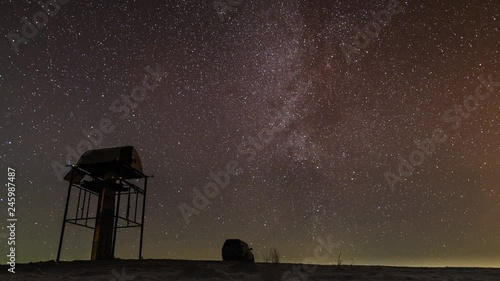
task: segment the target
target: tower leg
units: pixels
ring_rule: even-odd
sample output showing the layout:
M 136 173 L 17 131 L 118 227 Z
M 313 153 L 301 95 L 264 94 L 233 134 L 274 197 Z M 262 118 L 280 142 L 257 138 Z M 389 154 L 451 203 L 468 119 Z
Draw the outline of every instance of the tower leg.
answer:
M 68 189 L 64 214 L 62 226 L 59 243 L 57 257 L 56 261 L 59 262 L 60 260 L 61 253 L 64 236 L 66 220 L 67 215 L 68 211 L 69 199 L 70 199 L 71 191 L 73 176 L 73 168 L 72 168 L 70 176 L 70 179 Z
M 120 207 L 121 191 L 118 191 L 118 197 L 115 217 L 114 228 L 113 240 L 112 253 L 113 259 L 115 256 L 115 250 L 117 235 L 118 223 L 118 219 Z
M 143 199 L 142 214 L 141 228 L 140 235 L 140 240 L 139 255 L 139 259 L 142 259 L 142 252 L 143 240 L 144 224 L 145 212 L 147 187 L 147 182 L 148 178 L 147 177 L 145 178 L 144 189 Z

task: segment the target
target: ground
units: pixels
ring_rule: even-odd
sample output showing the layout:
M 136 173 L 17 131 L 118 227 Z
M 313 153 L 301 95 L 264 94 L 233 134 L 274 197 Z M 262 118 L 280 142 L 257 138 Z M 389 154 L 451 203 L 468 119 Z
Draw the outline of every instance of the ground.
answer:
M 359 280 L 382 281 L 402 280 L 409 281 L 425 280 L 438 281 L 500 281 L 500 268 L 422 268 L 371 266 L 308 266 L 300 264 L 268 264 L 258 263 L 254 264 L 234 262 L 208 261 L 162 260 L 115 260 L 98 262 L 84 261 L 63 262 L 57 263 L 53 261 L 16 265 L 16 273 L 12 274 L 7 271 L 8 267 L 4 265 L 0 266 L 0 280 L 41 281 L 73 280 L 78 281 L 154 281 L 173 280 L 177 281 L 190 280 L 209 280 L 213 281 L 224 280 L 263 281 L 279 280 L 286 281 L 315 281 L 346 280 L 355 281 Z

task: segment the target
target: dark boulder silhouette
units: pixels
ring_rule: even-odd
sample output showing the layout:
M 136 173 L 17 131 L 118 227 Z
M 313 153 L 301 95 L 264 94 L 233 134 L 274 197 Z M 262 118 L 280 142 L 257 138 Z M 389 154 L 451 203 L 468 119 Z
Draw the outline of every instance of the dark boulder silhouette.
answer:
M 242 240 L 236 239 L 227 239 L 224 244 L 222 248 L 222 257 L 223 261 L 244 261 L 253 262 L 255 261 L 254 256 L 252 252 L 252 248 L 249 248 L 248 244 Z

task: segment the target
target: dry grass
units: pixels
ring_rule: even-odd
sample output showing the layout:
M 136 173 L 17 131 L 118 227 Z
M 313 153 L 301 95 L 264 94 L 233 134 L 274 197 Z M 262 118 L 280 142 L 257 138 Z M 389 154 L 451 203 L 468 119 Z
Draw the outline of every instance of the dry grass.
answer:
M 278 253 L 277 249 L 274 247 L 273 247 L 263 254 L 263 262 L 267 263 L 271 263 L 275 264 L 280 263 L 280 256 Z

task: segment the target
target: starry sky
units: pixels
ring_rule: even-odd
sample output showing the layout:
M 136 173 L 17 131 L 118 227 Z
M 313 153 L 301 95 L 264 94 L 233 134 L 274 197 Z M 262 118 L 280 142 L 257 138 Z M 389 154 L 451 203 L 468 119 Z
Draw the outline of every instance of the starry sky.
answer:
M 17 172 L 17 247 L 18 263 L 55 259 L 68 183 L 59 180 L 52 166 L 54 162 L 65 163 L 66 146 L 75 147 L 85 136 L 82 130 L 96 129 L 102 117 L 111 119 L 115 128 L 96 148 L 133 145 L 140 154 L 145 174 L 155 176 L 149 181 L 143 256 L 149 258 L 220 260 L 220 250 L 225 238 L 239 238 L 251 244 L 257 257 L 274 245 L 285 262 L 301 262 L 312 255 L 319 239 L 332 238 L 346 263 L 421 266 L 500 266 L 500 165 L 499 136 L 500 82 L 500 2 L 492 0 L 381 1 L 339 0 L 237 1 L 223 14 L 207 1 L 69 1 L 39 29 L 37 34 L 14 50 L 8 34 L 22 34 L 23 16 L 30 20 L 42 9 L 35 1 L 4 0 L 0 14 L 0 103 L 2 118 L 0 124 L 0 161 L 3 171 L 12 166 Z M 241 172 L 187 224 L 178 207 L 184 203 L 192 206 L 193 192 L 211 181 L 210 172 L 223 171 L 229 161 L 238 161 Z M 109 107 L 141 83 L 148 67 L 169 73 L 123 118 Z M 71 225 L 67 227 L 62 260 L 89 259 L 93 232 Z M 139 231 L 131 229 L 118 233 L 117 257 L 137 258 Z M 401 158 L 408 160 L 410 155 L 425 155 L 425 160 L 391 189 L 385 175 L 389 172 L 397 176 Z M 372 12 L 388 11 L 395 4 L 390 20 L 367 42 L 355 43 L 364 27 L 375 21 Z M 431 139 L 437 127 L 446 137 L 430 155 L 414 153 L 420 140 Z M 467 113 L 463 103 L 470 105 L 476 88 L 492 94 Z M 7 254 L 6 223 L 0 223 L 0 249 Z M 7 190 L 0 192 L 1 218 L 7 218 Z M 261 142 L 262 132 L 271 132 L 271 140 Z M 490 81 L 489 88 L 480 82 L 478 76 Z M 347 45 L 358 49 L 346 56 Z

